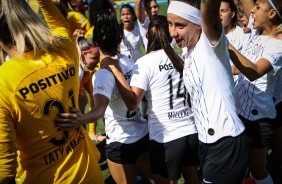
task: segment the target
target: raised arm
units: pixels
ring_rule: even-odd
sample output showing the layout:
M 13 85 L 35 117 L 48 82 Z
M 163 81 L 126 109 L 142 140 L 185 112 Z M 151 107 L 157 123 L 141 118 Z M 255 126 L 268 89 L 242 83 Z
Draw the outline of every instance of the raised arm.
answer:
M 201 25 L 204 32 L 208 39 L 212 45 L 216 45 L 222 33 L 222 25 L 219 14 L 219 10 L 221 1 L 219 0 L 201 0 L 201 8 L 202 20 Z
M 44 17 L 48 25 L 51 30 L 55 35 L 64 37 L 71 38 L 71 36 L 69 32 L 67 20 L 64 17 L 53 2 L 51 1 L 53 0 L 37 0 L 38 3 Z
M 141 24 L 143 24 L 145 20 L 145 12 L 144 8 L 142 4 L 142 0 L 134 0 L 135 6 L 135 11 L 137 18 Z

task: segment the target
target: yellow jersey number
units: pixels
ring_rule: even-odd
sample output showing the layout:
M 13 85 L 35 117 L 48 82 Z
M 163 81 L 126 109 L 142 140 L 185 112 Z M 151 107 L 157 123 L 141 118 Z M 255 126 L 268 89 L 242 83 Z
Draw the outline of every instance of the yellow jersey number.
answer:
M 43 108 L 43 114 L 45 115 L 49 115 L 52 108 L 57 108 L 60 114 L 61 113 L 65 113 L 65 109 L 63 104 L 60 100 L 56 99 L 50 99 L 46 101 Z M 50 143 L 56 146 L 61 146 L 66 143 L 67 140 L 69 136 L 69 132 L 67 131 L 63 131 L 62 134 L 62 136 L 58 138 L 56 137 L 53 138 L 49 140 Z M 71 89 L 70 91 L 69 89 L 68 97 L 71 101 L 73 107 L 75 107 L 75 101 L 73 89 Z

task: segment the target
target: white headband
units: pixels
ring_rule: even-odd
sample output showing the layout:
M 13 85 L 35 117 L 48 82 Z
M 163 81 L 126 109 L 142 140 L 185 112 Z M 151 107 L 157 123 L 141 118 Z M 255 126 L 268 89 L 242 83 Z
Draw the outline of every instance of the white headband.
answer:
M 282 18 L 282 16 L 281 15 L 273 3 L 272 0 L 268 0 L 268 1 L 272 7 L 272 8 L 276 10 L 277 13 L 281 20 Z
M 201 11 L 198 9 L 188 4 L 178 1 L 171 1 L 171 3 L 169 5 L 167 12 L 167 14 L 171 13 L 183 18 L 198 25 L 202 24 L 201 23 Z

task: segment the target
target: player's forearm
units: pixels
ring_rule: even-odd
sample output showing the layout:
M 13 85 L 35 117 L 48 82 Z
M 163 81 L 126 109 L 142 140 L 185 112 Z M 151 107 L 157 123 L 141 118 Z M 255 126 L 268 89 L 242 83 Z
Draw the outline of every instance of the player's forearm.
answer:
M 243 74 L 251 81 L 258 79 L 261 75 L 257 70 L 256 64 L 253 63 L 245 57 L 237 50 L 233 47 L 234 46 L 229 45 L 229 51 L 230 57 L 233 63 L 239 71 Z
M 103 108 L 97 107 L 93 107 L 95 108 L 91 109 L 88 113 L 84 114 L 81 120 L 83 126 L 84 125 L 91 123 L 95 121 L 95 123 L 98 119 L 103 118 L 104 118 L 105 110 L 101 109 Z
M 216 45 L 218 41 L 220 38 L 222 31 L 222 24 L 219 15 L 219 10 L 221 1 L 219 0 L 201 0 L 201 13 L 202 23 L 201 25 L 204 32 L 208 39 L 212 45 Z
M 135 6 L 135 12 L 136 16 L 139 21 L 139 22 L 143 24 L 145 20 L 145 12 L 144 8 L 142 4 L 142 1 L 140 0 L 134 0 Z
M 132 90 L 128 83 L 127 82 L 123 74 L 117 69 L 113 69 L 112 71 L 115 76 L 117 85 L 120 93 L 129 111 L 130 109 L 131 111 L 136 109 L 138 105 L 135 94 Z

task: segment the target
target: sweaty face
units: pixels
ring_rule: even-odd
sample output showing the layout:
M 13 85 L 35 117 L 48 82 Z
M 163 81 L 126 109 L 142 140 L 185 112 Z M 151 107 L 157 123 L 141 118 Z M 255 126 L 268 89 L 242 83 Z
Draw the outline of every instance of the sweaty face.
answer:
M 175 39 L 177 45 L 181 48 L 190 47 L 195 47 L 193 46 L 197 43 L 201 30 L 199 26 L 185 19 L 174 14 L 169 13 L 167 16 L 169 27 L 170 36 Z
M 95 49 L 95 50 L 85 53 L 83 53 L 84 59 L 84 63 L 87 67 L 88 69 L 93 70 L 94 70 L 94 69 L 97 65 L 100 59 L 100 54 L 99 49 Z M 93 49 L 92 47 L 91 49 Z
M 231 11 L 230 4 L 226 2 L 221 2 L 220 11 L 220 17 L 223 27 L 227 27 L 228 26 L 232 23 L 232 19 L 235 15 L 235 12 L 233 11 Z
M 251 10 L 253 18 L 254 18 L 253 27 L 255 29 L 259 29 L 263 30 L 267 28 L 268 27 L 270 23 L 269 15 L 271 8 L 272 10 L 270 3 L 269 5 L 268 0 L 257 0 L 256 4 L 255 2 L 255 7 Z
M 146 8 L 146 12 L 149 17 L 150 18 L 155 15 L 158 15 L 159 13 L 159 8 L 158 4 L 154 1 L 150 1 L 149 3 L 148 1 Z
M 131 31 L 132 30 L 134 26 L 133 21 L 133 16 L 129 9 L 130 8 L 123 8 L 121 11 L 121 15 L 120 13 L 122 24 L 123 22 L 124 29 L 129 30 L 127 31 Z

